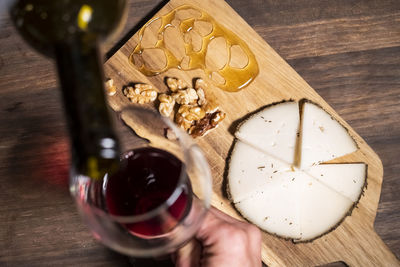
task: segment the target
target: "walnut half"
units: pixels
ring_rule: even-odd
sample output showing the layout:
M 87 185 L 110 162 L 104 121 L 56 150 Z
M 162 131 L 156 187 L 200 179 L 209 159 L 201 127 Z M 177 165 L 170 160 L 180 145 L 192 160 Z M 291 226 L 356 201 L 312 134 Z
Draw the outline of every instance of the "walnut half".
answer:
M 171 77 L 169 77 L 166 79 L 166 83 L 168 87 L 172 92 L 176 92 L 177 90 L 181 90 L 186 88 L 188 87 L 186 83 L 183 80 Z
M 175 116 L 175 121 L 179 127 L 186 131 L 188 131 L 192 125 L 193 121 L 190 121 L 184 118 L 181 113 L 176 113 Z
M 114 80 L 112 79 L 107 79 L 105 83 L 105 88 L 108 95 L 111 96 L 115 95 L 117 90 L 115 85 L 114 84 Z
M 191 136 L 195 138 L 200 136 L 204 136 L 207 132 L 216 127 L 217 127 L 220 122 L 225 118 L 226 114 L 223 112 L 219 110 L 216 111 L 212 113 L 208 113 L 200 120 L 194 121 L 193 125 L 190 127 L 188 132 Z
M 159 107 L 159 111 L 161 115 L 165 117 L 169 117 L 171 114 L 174 108 L 175 104 L 175 100 L 172 96 L 165 94 L 161 94 L 158 96 L 158 100 L 160 101 Z
M 172 94 L 172 95 L 178 104 L 183 105 L 195 104 L 198 98 L 198 95 L 196 91 L 192 88 L 190 88 L 183 90 L 179 90 Z
M 186 120 L 191 121 L 202 119 L 205 116 L 205 112 L 202 108 L 198 106 L 183 105 L 179 107 L 178 113 L 182 115 Z
M 178 125 L 178 126 L 187 131 L 193 125 L 194 121 L 202 119 L 205 115 L 205 111 L 200 107 L 197 106 L 183 105 L 178 109 L 178 111 L 175 116 L 175 121 Z
M 204 91 L 207 87 L 206 82 L 205 84 L 204 80 L 199 78 L 200 79 L 196 79 L 195 84 L 195 89 L 198 96 L 198 100 L 197 102 L 199 106 L 203 106 L 207 104 L 207 101 L 205 97 L 205 93 Z
M 147 84 L 135 84 L 134 88 L 130 86 L 124 88 L 123 91 L 124 94 L 131 102 L 136 103 L 143 104 L 153 102 L 157 97 L 157 90 L 154 89 L 151 85 Z

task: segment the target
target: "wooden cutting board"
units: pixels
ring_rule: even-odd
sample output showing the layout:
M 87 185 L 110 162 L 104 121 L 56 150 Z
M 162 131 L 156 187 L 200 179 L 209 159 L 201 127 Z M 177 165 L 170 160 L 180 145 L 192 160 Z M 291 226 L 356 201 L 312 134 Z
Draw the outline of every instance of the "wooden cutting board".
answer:
M 213 205 L 231 216 L 242 219 L 232 206 L 226 195 L 224 171 L 227 158 L 234 139 L 233 132 L 235 123 L 249 113 L 271 103 L 290 99 L 299 100 L 305 98 L 318 103 L 336 119 L 345 126 L 356 141 L 360 149 L 356 152 L 341 159 L 340 162 L 364 162 L 368 164 L 367 187 L 357 206 L 337 229 L 312 242 L 296 244 L 265 233 L 263 234 L 262 259 L 268 266 L 314 266 L 342 260 L 350 266 L 400 266 L 398 261 L 374 230 L 373 225 L 377 210 L 383 176 L 383 168 L 380 159 L 358 134 L 273 50 L 228 4 L 221 0 L 172 0 L 161 9 L 153 18 L 158 18 L 183 5 L 189 5 L 207 13 L 225 28 L 231 31 L 248 45 L 258 64 L 259 73 L 254 81 L 247 87 L 237 92 L 229 92 L 222 90 L 208 80 L 211 85 L 206 93 L 213 96 L 227 116 L 220 126 L 205 136 L 197 139 L 199 146 L 205 151 L 213 176 Z M 170 69 L 155 76 L 145 76 L 127 59 L 141 39 L 141 34 L 137 33 L 104 64 L 106 76 L 113 79 L 118 89 L 116 95 L 108 98 L 110 106 L 116 111 L 127 105 L 133 105 L 123 95 L 121 88 L 130 83 L 149 83 L 160 91 L 167 91 L 164 81 L 164 77 L 178 77 L 190 84 L 194 77 L 201 77 L 207 80 L 208 75 L 201 69 L 189 70 Z M 226 59 L 225 48 L 215 41 L 214 47 L 216 51 L 207 58 L 210 68 L 217 68 Z M 153 66 L 165 62 L 165 57 L 156 50 L 146 55 L 146 64 Z M 158 40 L 157 27 L 147 27 L 144 33 L 150 36 L 146 41 L 148 46 Z M 170 38 L 169 49 L 178 55 L 182 51 L 178 33 L 176 40 Z M 241 53 L 236 61 L 240 64 Z

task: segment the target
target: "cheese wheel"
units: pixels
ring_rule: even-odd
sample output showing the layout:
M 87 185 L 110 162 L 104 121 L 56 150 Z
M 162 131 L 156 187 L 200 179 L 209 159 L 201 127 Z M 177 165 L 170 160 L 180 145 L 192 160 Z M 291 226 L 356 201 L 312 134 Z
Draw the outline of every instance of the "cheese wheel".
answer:
M 242 123 L 235 134 L 237 140 L 231 153 L 230 158 L 227 178 L 230 197 L 234 205 L 244 218 L 258 226 L 265 231 L 285 238 L 289 238 L 296 242 L 303 242 L 313 240 L 335 228 L 350 212 L 352 208 L 358 201 L 364 187 L 366 176 L 366 165 L 362 163 L 336 164 L 318 164 L 358 150 L 356 144 L 345 128 L 335 120 L 319 106 L 308 102 L 303 102 L 301 118 L 299 118 L 299 108 L 297 102 L 284 102 L 279 104 L 269 106 L 253 115 Z

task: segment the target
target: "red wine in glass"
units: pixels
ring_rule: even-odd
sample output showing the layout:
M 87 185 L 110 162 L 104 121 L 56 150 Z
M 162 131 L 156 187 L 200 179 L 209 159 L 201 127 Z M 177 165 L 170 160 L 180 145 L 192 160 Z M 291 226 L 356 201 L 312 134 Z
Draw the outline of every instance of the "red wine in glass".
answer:
M 121 216 L 127 216 L 140 215 L 153 210 L 166 203 L 168 204 L 167 212 L 169 216 L 156 216 L 144 221 L 137 222 L 124 225 L 131 234 L 141 237 L 148 238 L 159 236 L 169 232 L 187 215 L 190 209 L 192 200 L 192 193 L 189 178 L 185 177 L 185 183 L 179 182 L 184 171 L 184 166 L 180 160 L 170 153 L 156 148 L 148 147 L 144 147 L 126 152 L 122 157 L 120 170 L 115 174 L 109 177 L 106 184 L 105 197 L 108 210 L 110 214 Z

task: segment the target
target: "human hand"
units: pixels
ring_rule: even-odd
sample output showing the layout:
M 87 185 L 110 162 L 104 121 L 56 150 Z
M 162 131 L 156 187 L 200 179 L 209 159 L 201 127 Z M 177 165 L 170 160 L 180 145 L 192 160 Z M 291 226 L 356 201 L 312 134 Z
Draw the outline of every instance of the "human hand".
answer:
M 249 267 L 261 266 L 261 235 L 260 231 L 256 226 L 237 220 L 214 208 L 211 208 L 195 236 L 195 240 L 190 243 L 177 252 L 176 259 L 176 267 L 182 267 Z

